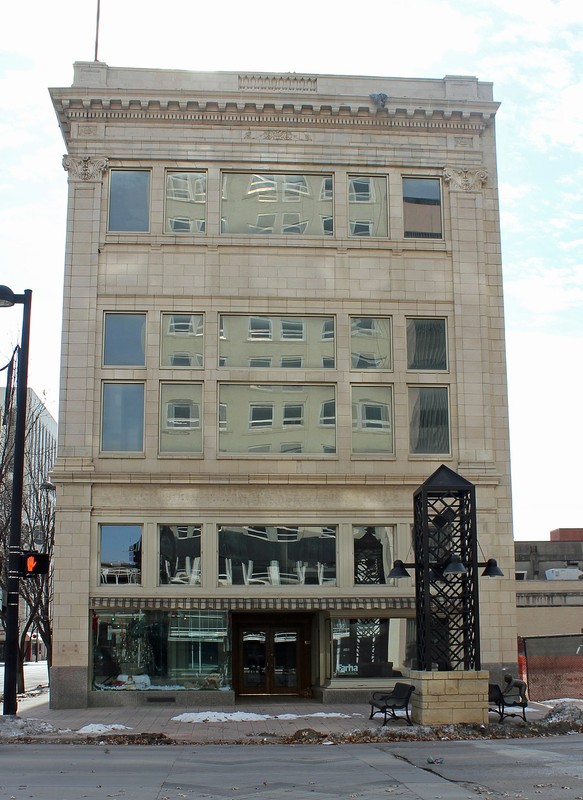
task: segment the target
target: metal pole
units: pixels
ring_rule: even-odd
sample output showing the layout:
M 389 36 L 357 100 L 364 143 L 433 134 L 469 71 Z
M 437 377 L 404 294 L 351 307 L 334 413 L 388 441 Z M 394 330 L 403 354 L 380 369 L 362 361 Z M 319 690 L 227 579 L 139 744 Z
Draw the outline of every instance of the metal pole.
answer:
M 10 535 L 9 539 L 6 624 L 5 661 L 3 714 L 15 716 L 17 712 L 17 693 L 19 630 L 19 598 L 21 557 L 21 539 L 26 423 L 28 364 L 32 291 L 26 289 L 23 295 L 15 296 L 15 301 L 24 304 L 21 344 L 18 356 L 15 433 L 14 437 L 13 476 Z

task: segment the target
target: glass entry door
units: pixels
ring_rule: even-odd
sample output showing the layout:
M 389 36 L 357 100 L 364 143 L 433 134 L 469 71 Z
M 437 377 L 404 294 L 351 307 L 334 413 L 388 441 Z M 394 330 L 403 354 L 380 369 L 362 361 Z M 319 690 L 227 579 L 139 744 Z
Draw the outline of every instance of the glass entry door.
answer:
M 305 649 L 310 643 L 305 640 L 305 633 L 302 625 L 287 625 L 270 622 L 266 624 L 242 624 L 238 629 L 236 667 L 237 674 L 236 687 L 238 694 L 297 694 L 305 688 L 304 684 L 303 669 L 305 660 Z

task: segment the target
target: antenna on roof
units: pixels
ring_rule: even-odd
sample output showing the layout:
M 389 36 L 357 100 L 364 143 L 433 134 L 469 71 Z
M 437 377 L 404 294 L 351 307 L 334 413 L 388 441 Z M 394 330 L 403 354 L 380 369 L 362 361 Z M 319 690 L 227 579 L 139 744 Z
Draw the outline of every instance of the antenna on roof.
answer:
M 97 0 L 96 28 L 95 41 L 95 51 L 94 60 L 98 62 L 98 48 L 99 32 L 100 10 L 100 0 Z

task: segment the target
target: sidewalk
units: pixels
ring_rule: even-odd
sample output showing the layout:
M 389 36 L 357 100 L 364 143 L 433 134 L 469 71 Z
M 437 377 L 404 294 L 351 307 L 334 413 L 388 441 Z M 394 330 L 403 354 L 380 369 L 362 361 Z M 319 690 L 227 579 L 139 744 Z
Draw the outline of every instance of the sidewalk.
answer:
M 43 688 L 38 690 L 39 665 L 27 666 L 27 694 L 18 699 L 18 717 L 24 720 L 42 720 L 60 731 L 77 732 L 86 729 L 88 735 L 110 734 L 149 735 L 163 734 L 171 739 L 185 743 L 261 743 L 288 740 L 292 737 L 299 742 L 322 742 L 322 738 L 344 738 L 355 732 L 371 731 L 375 735 L 384 731 L 389 739 L 394 734 L 407 739 L 423 738 L 419 726 L 408 726 L 404 720 L 392 721 L 383 729 L 380 715 L 369 721 L 369 706 L 365 704 L 345 704 L 323 705 L 319 702 L 295 697 L 275 698 L 252 697 L 238 699 L 235 711 L 185 709 L 177 705 L 160 705 L 128 707 L 50 710 L 46 679 Z M 549 710 L 548 706 L 532 703 L 527 711 L 529 721 L 541 720 Z M 521 720 L 509 719 L 504 722 L 505 728 L 524 726 Z M 495 725 L 495 717 L 491 715 L 491 724 Z

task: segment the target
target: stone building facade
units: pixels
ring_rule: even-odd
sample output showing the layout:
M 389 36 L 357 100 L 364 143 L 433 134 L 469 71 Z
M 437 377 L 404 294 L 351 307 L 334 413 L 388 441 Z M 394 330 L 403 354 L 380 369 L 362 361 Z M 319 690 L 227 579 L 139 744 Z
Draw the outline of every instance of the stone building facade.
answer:
M 58 487 L 54 655 L 50 699 L 55 707 L 145 702 L 171 692 L 183 704 L 231 703 L 247 693 L 350 698 L 415 668 L 415 608 L 412 582 L 389 579 L 392 561 L 410 558 L 413 491 L 443 463 L 476 485 L 480 544 L 505 569 L 506 578 L 481 583 L 482 665 L 498 668 L 516 663 L 515 607 L 501 265 L 492 87 L 472 77 L 448 76 L 439 80 L 288 74 L 280 75 L 120 69 L 95 62 L 75 64 L 73 86 L 50 91 L 68 151 L 63 162 L 69 181 L 59 455 L 53 478 Z

